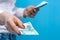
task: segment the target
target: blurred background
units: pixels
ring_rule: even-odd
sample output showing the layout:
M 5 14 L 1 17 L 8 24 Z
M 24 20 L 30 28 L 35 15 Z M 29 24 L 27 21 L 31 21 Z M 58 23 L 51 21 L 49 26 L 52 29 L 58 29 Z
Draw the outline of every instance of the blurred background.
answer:
M 36 29 L 39 34 L 38 36 L 31 36 L 33 35 L 27 36 L 28 35 L 22 36 L 17 36 L 17 38 L 16 36 L 17 40 L 60 40 L 60 0 L 16 0 L 16 6 L 18 7 L 25 8 L 30 5 L 36 6 L 38 4 L 43 1 L 47 1 L 49 3 L 47 5 L 41 8 L 40 9 L 40 10 L 34 18 L 28 18 L 30 17 L 24 18 L 20 18 L 21 21 L 25 23 L 25 22 L 29 22 L 30 21 L 35 29 Z

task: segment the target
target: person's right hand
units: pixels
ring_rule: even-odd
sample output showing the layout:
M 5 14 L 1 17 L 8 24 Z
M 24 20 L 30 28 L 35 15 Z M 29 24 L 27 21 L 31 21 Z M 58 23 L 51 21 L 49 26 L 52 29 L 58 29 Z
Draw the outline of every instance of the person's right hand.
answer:
M 25 27 L 22 23 L 17 17 L 13 16 L 12 16 L 7 20 L 6 27 L 10 32 L 14 33 L 21 34 L 17 27 L 17 26 L 24 29 Z
M 16 34 L 20 35 L 21 34 L 19 30 L 18 29 L 19 26 L 20 28 L 24 29 L 25 27 L 19 19 L 13 15 L 8 14 L 10 13 L 4 12 L 1 14 L 3 15 L 2 18 L 3 16 L 6 20 L 6 21 L 5 25 L 8 31 L 14 34 Z M 17 26 L 18 26 L 18 27 L 17 27 Z

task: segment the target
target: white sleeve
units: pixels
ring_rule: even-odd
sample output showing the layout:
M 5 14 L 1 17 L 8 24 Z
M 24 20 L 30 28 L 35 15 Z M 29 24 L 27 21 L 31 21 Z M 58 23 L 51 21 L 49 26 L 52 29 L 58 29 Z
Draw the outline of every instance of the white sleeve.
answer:
M 22 17 L 23 19 L 24 11 L 25 8 L 16 8 L 15 12 L 15 16 L 18 16 L 16 17 L 21 18 Z
M 0 7 L 0 14 L 5 11 L 3 7 Z
M 3 12 L 5 11 L 0 9 L 0 14 Z

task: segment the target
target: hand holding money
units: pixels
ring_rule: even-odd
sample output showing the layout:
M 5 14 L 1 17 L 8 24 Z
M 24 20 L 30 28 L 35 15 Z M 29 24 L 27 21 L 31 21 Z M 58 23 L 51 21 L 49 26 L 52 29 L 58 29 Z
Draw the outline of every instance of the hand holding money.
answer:
M 39 10 L 39 8 L 40 8 L 47 4 L 49 2 L 44 1 L 42 2 L 35 7 L 34 6 L 30 6 L 25 9 L 24 13 L 24 17 L 28 16 L 29 17 L 34 18 L 34 17 Z

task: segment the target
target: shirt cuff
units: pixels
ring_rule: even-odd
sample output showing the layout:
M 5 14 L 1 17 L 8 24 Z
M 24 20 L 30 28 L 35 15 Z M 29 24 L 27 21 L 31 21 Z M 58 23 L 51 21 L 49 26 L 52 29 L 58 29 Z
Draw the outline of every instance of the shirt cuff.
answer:
M 23 18 L 25 8 L 16 8 L 15 16 L 18 16 L 16 17 L 21 18 L 22 17 Z

